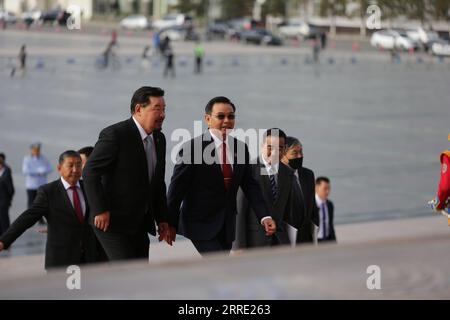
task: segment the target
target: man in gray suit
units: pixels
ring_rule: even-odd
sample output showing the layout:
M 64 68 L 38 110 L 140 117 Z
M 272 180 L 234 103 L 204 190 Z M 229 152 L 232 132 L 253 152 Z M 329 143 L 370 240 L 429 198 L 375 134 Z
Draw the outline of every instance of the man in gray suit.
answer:
M 277 230 L 274 235 L 270 236 L 266 235 L 263 228 L 258 221 L 243 192 L 240 189 L 237 196 L 237 204 L 236 239 L 233 244 L 233 250 L 237 251 L 241 249 L 277 245 L 286 245 L 291 243 L 288 233 L 289 225 L 295 228 L 300 226 L 304 218 L 304 213 L 301 213 L 304 206 L 300 202 L 299 197 L 294 194 L 297 190 L 296 183 L 294 175 L 294 171 L 280 161 L 285 152 L 285 145 L 286 135 L 281 129 L 273 128 L 266 131 L 261 149 L 261 154 L 256 163 L 252 165 L 252 175 L 258 181 L 267 205 L 277 226 Z

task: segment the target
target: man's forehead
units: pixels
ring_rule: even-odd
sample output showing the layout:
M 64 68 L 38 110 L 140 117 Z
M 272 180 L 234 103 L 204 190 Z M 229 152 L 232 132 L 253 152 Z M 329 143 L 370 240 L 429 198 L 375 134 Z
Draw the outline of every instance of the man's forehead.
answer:
M 233 113 L 234 112 L 233 108 L 230 104 L 226 103 L 215 103 L 212 108 L 212 111 L 221 112 L 229 112 Z
M 149 99 L 150 103 L 154 103 L 156 105 L 165 106 L 165 101 L 164 97 L 156 97 L 150 96 Z

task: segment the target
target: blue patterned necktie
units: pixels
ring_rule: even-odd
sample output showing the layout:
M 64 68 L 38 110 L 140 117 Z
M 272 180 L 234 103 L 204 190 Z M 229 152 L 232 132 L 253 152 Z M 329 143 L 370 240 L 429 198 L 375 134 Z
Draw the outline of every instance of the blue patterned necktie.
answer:
M 278 195 L 277 184 L 275 179 L 275 175 L 269 175 L 271 189 L 272 191 L 273 202 L 275 203 L 277 201 Z

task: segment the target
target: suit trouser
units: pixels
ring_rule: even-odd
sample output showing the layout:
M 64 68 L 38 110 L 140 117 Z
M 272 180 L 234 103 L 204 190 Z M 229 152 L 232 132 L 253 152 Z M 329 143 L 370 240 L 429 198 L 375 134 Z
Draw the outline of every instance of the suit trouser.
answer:
M 8 229 L 10 225 L 9 210 L 9 205 L 0 205 L 0 236 Z
M 227 242 L 226 237 L 225 228 L 222 228 L 222 229 L 216 237 L 210 240 L 191 240 L 194 245 L 200 254 L 202 254 L 221 251 L 225 251 L 230 252 L 230 251 L 232 247 L 232 242 Z
M 145 230 L 140 230 L 134 234 L 128 234 L 109 231 L 105 232 L 95 227 L 93 227 L 95 234 L 106 253 L 108 257 L 109 261 L 136 259 L 142 259 L 146 258 L 148 261 L 149 253 L 149 247 L 150 243 L 147 231 Z

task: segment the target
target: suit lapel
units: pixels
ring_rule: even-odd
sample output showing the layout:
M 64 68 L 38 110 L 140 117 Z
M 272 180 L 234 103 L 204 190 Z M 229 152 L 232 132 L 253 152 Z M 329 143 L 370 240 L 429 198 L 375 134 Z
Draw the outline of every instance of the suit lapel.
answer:
M 135 150 L 137 150 L 138 160 L 140 164 L 145 170 L 144 172 L 148 172 L 148 167 L 147 160 L 144 147 L 141 136 L 139 130 L 134 122 L 133 118 L 132 117 L 128 120 L 128 124 L 130 133 L 130 135 L 134 138 L 131 140 L 134 145 L 135 143 Z

